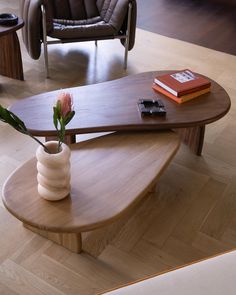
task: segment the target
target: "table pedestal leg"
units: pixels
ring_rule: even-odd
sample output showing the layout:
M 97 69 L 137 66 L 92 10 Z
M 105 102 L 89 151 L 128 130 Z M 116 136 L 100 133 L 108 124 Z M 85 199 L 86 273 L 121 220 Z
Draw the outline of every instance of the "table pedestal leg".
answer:
M 81 233 L 55 233 L 38 229 L 38 228 L 33 227 L 24 223 L 23 222 L 24 227 L 58 244 L 62 246 L 75 253 L 80 253 L 82 250 L 82 244 Z
M 175 129 L 175 131 L 179 134 L 181 139 L 185 144 L 189 146 L 189 147 L 196 155 L 201 156 L 203 146 L 205 130 L 205 126 L 197 126 L 195 127 L 187 128 L 183 128 Z
M 24 80 L 22 62 L 20 47 L 19 41 L 16 32 L 11 32 L 11 33 L 4 35 L 0 37 L 0 74 L 8 77 L 20 80 Z

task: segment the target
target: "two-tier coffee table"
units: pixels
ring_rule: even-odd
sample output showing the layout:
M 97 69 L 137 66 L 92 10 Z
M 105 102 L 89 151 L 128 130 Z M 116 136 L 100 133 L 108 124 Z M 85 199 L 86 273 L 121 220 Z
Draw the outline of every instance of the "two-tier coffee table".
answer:
M 70 88 L 62 90 L 69 92 L 73 95 L 76 115 L 68 126 L 67 134 L 71 136 L 71 141 L 75 142 L 75 134 L 108 131 L 122 131 L 177 129 L 181 136 L 183 141 L 188 144 L 194 153 L 201 155 L 204 138 L 205 125 L 213 122 L 224 116 L 228 111 L 230 107 L 230 99 L 227 93 L 220 85 L 213 81 L 212 84 L 211 92 L 202 96 L 180 105 L 161 94 L 158 94 L 151 88 L 153 80 L 156 75 L 166 73 L 171 71 L 159 71 L 142 73 L 107 82 L 92 85 Z M 58 94 L 61 90 L 38 94 L 21 100 L 10 107 L 10 110 L 19 115 L 33 135 L 46 137 L 55 136 L 56 132 L 52 120 L 52 107 Z M 163 100 L 167 113 L 166 117 L 141 117 L 137 107 L 137 102 L 139 98 L 155 99 L 160 98 Z
M 44 200 L 39 196 L 37 191 L 36 162 L 35 158 L 27 162 L 10 175 L 3 188 L 3 200 L 5 207 L 29 229 L 61 245 L 74 252 L 79 253 L 82 247 L 81 232 L 90 231 L 108 225 L 124 215 L 129 210 L 143 198 L 153 187 L 179 148 L 179 138 L 173 131 L 157 132 L 151 132 L 127 133 L 115 133 L 82 142 L 72 145 L 71 172 L 71 194 L 64 200 L 53 202 Z

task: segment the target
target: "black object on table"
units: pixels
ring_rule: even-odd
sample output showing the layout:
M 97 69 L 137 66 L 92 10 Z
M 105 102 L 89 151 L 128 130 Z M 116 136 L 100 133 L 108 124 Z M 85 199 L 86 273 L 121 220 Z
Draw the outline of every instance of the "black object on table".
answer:
M 0 15 L 0 25 L 6 26 L 10 26 L 15 25 L 18 23 L 18 16 L 14 15 L 16 14 L 8 13 L 3 13 L 1 14 Z
M 153 115 L 164 116 L 166 115 L 166 111 L 163 103 L 162 100 L 158 99 L 154 100 L 150 99 L 140 99 L 138 102 L 138 104 L 139 110 L 142 115 Z

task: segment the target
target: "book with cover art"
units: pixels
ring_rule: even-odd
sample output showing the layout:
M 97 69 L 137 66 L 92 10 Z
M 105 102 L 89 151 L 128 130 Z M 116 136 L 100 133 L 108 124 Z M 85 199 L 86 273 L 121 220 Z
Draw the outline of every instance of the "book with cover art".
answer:
M 180 104 L 188 101 L 200 96 L 209 92 L 210 92 L 210 87 L 209 87 L 205 89 L 199 90 L 192 93 L 186 94 L 180 97 L 175 96 L 169 92 L 158 85 L 154 83 L 153 82 L 152 88 L 156 91 L 163 94 L 168 97 Z
M 172 94 L 177 97 L 183 96 L 183 95 L 204 89 L 209 88 L 211 84 L 211 82 L 207 79 L 201 76 L 194 73 L 187 69 L 179 71 L 177 71 L 167 74 L 162 75 L 155 77 L 154 82 Z

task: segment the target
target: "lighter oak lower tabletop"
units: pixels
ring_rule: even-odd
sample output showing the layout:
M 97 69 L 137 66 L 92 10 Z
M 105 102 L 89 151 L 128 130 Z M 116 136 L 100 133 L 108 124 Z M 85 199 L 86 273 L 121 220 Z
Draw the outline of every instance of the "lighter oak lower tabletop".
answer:
M 178 137 L 174 132 L 115 133 L 78 143 L 72 146 L 71 167 L 71 195 L 63 200 L 54 202 L 46 201 L 39 196 L 37 191 L 36 166 L 36 158 L 32 159 L 16 170 L 8 179 L 3 188 L 3 203 L 9 211 L 31 229 L 67 247 L 63 241 L 69 238 L 63 234 L 79 234 L 84 231 L 89 231 L 108 224 L 114 221 L 140 200 L 156 182 L 180 146 Z M 72 236 L 78 245 L 72 251 L 81 252 L 81 236 Z M 60 238 L 50 238 L 48 232 L 61 234 Z

